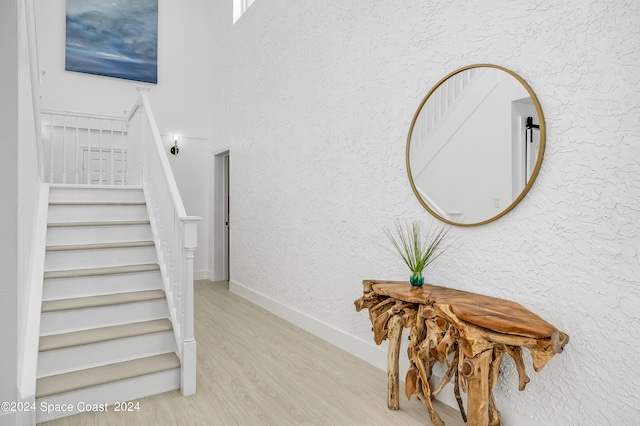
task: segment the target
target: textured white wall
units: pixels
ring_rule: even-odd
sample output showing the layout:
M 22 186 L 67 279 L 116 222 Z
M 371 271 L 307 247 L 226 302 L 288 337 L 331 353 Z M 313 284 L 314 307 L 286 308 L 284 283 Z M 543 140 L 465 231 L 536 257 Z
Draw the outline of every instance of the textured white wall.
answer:
M 366 313 L 355 313 L 352 301 L 360 296 L 362 278 L 401 279 L 408 275 L 398 261 L 375 244 L 384 240 L 380 229 L 399 217 L 435 223 L 414 198 L 406 178 L 404 146 L 411 118 L 423 95 L 445 74 L 469 63 L 492 63 L 508 67 L 524 78 L 538 95 L 547 122 L 547 147 L 543 165 L 534 187 L 520 205 L 499 221 L 473 229 L 456 228 L 457 246 L 426 271 L 429 282 L 516 300 L 572 336 L 568 347 L 537 375 L 528 367 L 532 380 L 525 392 L 518 392 L 513 363 L 507 362 L 496 396 L 499 407 L 546 425 L 620 425 L 638 422 L 640 321 L 639 250 L 640 237 L 640 3 L 627 1 L 586 2 L 582 0 L 450 2 L 442 0 L 432 1 L 305 2 L 280 0 L 258 1 L 232 28 L 230 1 L 215 0 L 213 54 L 219 65 L 212 68 L 212 138 L 216 146 L 230 145 L 232 164 L 232 277 L 235 283 L 366 342 L 372 339 Z

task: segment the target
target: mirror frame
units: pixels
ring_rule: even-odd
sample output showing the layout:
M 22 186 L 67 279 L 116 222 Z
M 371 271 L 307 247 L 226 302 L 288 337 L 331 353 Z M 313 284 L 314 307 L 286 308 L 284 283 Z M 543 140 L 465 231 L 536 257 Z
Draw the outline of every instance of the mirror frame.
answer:
M 525 196 L 532 186 L 540 170 L 544 154 L 546 143 L 546 127 L 541 106 L 537 97 L 529 85 L 518 75 L 512 71 L 504 67 L 492 64 L 473 64 L 458 69 L 450 73 L 440 80 L 427 94 L 423 99 L 413 117 L 408 134 L 406 146 L 406 165 L 409 181 L 412 189 L 416 197 L 425 209 L 435 217 L 442 221 L 451 225 L 466 227 L 483 225 L 496 220 L 510 212 Z M 530 178 L 524 188 L 516 199 L 511 204 L 496 215 L 480 222 L 470 223 L 460 223 L 449 220 L 442 217 L 430 208 L 425 201 L 419 194 L 412 176 L 410 164 L 410 146 L 415 124 L 421 112 L 423 107 L 432 94 L 448 79 L 457 74 L 473 68 L 494 68 L 502 71 L 514 77 L 527 91 L 532 100 L 538 115 L 540 136 L 540 146 L 538 156 Z

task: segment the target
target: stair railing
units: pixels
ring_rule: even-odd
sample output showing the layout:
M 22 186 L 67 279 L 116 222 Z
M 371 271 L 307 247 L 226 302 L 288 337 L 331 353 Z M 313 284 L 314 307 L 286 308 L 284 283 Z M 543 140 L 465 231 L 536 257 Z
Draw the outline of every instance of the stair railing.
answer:
M 128 126 L 129 148 L 127 166 L 127 183 L 137 184 L 143 187 L 147 203 L 170 312 L 174 328 L 179 355 L 181 362 L 181 389 L 184 396 L 194 394 L 196 389 L 196 345 L 194 333 L 193 259 L 197 241 L 197 223 L 201 218 L 187 215 L 181 199 L 147 95 L 149 88 L 138 88 L 138 98 L 127 118 Z
M 414 125 L 411 149 L 415 152 L 420 151 L 431 134 L 435 133 L 439 128 L 452 114 L 459 105 L 464 102 L 464 98 L 480 73 L 478 68 L 472 68 L 456 74 L 445 81 L 433 91 L 424 106 Z
M 43 143 L 45 179 L 50 183 L 75 184 L 120 185 L 127 184 L 125 179 L 127 156 L 127 134 L 125 117 L 108 115 L 46 109 L 41 110 L 41 131 Z

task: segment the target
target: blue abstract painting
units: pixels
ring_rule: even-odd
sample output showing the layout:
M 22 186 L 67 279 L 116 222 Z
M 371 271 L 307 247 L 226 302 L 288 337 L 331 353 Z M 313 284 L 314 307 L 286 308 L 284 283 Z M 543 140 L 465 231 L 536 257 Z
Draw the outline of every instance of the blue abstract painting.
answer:
M 66 57 L 65 66 L 66 70 L 152 83 L 157 83 L 157 40 L 158 18 L 158 0 L 66 0 Z

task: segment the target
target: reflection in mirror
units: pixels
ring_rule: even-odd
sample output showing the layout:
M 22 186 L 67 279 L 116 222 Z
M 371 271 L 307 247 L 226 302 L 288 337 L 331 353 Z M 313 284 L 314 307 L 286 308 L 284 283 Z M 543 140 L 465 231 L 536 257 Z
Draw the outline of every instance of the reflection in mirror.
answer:
M 544 120 L 538 100 L 525 81 L 509 70 L 493 65 L 473 65 L 453 72 L 438 83 L 424 99 L 414 117 L 407 142 L 407 168 L 412 188 L 425 208 L 437 217 L 448 223 L 465 226 L 479 225 L 497 219 L 513 208 L 526 194 L 539 170 L 544 150 Z

